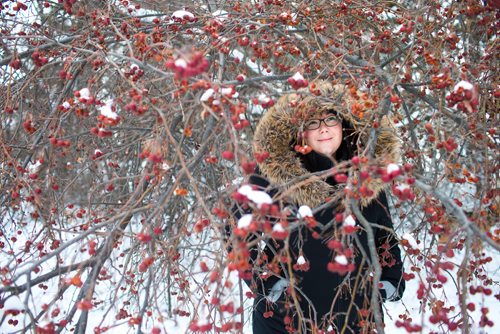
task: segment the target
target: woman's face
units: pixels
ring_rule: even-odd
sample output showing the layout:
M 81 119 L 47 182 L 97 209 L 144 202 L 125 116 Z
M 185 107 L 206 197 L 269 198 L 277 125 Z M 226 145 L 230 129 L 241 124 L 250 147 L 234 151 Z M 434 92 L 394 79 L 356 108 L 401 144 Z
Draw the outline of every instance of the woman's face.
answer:
M 304 137 L 308 145 L 316 152 L 331 158 L 341 145 L 342 137 L 342 123 L 340 119 L 333 114 L 324 113 L 319 116 L 308 120 L 305 124 L 305 128 Z M 310 128 L 315 128 L 318 124 L 319 120 L 319 127 L 315 129 Z

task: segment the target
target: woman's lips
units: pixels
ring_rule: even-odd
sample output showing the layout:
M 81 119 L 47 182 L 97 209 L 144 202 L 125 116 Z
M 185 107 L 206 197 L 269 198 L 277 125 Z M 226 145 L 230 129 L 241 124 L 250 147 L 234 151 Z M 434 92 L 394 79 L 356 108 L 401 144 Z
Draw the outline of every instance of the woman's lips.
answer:
M 317 141 L 323 142 L 324 141 L 328 141 L 332 139 L 333 138 L 328 138 L 324 139 L 320 139 Z

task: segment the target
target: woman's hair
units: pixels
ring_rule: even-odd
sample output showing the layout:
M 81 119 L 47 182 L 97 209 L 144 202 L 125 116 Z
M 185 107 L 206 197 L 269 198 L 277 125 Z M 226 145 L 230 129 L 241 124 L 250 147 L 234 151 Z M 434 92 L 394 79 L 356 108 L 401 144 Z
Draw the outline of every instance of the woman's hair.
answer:
M 358 136 L 354 129 L 353 125 L 346 119 L 342 118 L 342 140 L 340 146 L 335 153 L 334 158 L 337 162 L 345 161 L 349 160 L 357 154 L 357 146 Z

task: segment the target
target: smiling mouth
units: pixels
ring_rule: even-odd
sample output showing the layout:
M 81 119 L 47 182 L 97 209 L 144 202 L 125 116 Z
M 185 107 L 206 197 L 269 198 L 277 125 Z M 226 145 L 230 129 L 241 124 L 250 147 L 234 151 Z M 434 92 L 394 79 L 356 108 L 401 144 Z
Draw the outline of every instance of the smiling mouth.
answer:
M 332 139 L 333 138 L 328 138 L 324 139 L 321 139 L 317 141 L 323 142 L 324 141 L 328 141 Z

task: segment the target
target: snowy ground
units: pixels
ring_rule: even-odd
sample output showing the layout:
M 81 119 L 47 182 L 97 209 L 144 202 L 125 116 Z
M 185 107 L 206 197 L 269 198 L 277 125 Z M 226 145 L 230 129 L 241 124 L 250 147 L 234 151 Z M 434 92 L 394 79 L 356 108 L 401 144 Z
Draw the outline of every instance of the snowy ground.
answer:
M 500 304 L 497 299 L 500 294 L 499 284 L 500 280 L 500 259 L 495 251 L 486 250 L 487 255 L 491 256 L 492 262 L 486 264 L 483 269 L 494 282 L 490 287 L 494 292 L 489 296 L 482 294 L 469 295 L 467 303 L 471 302 L 475 304 L 475 309 L 470 320 L 472 327 L 471 333 L 484 334 L 500 333 Z M 397 328 L 395 324 L 401 314 L 405 314 L 413 319 L 412 323 L 424 326 L 421 333 L 444 333 L 448 329 L 437 327 L 429 322 L 430 311 L 427 306 L 425 313 L 421 313 L 421 305 L 417 295 L 420 280 L 415 279 L 408 281 L 405 294 L 402 300 L 397 302 L 389 302 L 384 305 L 386 333 L 405 333 L 404 328 Z M 105 333 L 137 333 L 137 327 L 129 326 L 126 319 L 118 321 L 114 318 L 122 302 L 128 298 L 124 293 L 115 304 L 107 307 L 96 307 L 90 312 L 88 331 L 93 333 L 93 328 L 99 326 L 112 326 Z M 26 299 L 24 294 L 7 300 L 0 313 L 0 320 L 6 310 L 22 310 L 28 308 L 33 311 L 39 312 L 42 304 L 50 302 L 57 295 L 59 279 L 54 279 L 44 291 L 33 286 L 33 298 Z M 201 287 L 206 280 L 206 273 L 194 273 L 186 272 L 185 275 L 192 281 L 191 290 L 192 305 L 197 305 L 196 310 L 191 309 L 191 314 L 198 316 L 201 325 L 208 317 L 208 311 L 202 302 L 204 298 L 210 298 L 203 292 Z M 445 307 L 455 307 L 454 311 L 450 312 L 450 316 L 460 317 L 460 309 L 456 285 L 457 275 L 456 268 L 445 274 L 448 280 L 441 289 L 434 289 L 434 295 L 436 299 L 445 301 Z M 235 271 L 228 278 L 234 284 L 230 294 L 225 298 L 224 303 L 233 301 L 236 309 L 239 305 L 240 295 L 244 296 L 244 334 L 251 334 L 251 311 L 253 300 L 244 295 L 249 290 L 244 283 L 241 292 Z M 144 333 L 150 333 L 154 325 L 161 328 L 163 333 L 182 333 L 191 332 L 188 328 L 192 317 L 176 317 L 171 319 L 165 319 L 161 322 L 152 323 L 150 319 L 143 325 Z M 0 326 L 0 333 L 12 333 L 21 330 L 23 323 L 27 323 L 29 319 L 27 315 L 21 314 L 13 317 L 8 314 Z M 66 291 L 63 299 L 57 302 L 61 309 L 61 315 L 55 319 L 61 319 L 65 311 L 77 300 L 78 288 L 73 286 Z M 63 254 L 64 258 L 74 263 L 82 260 L 88 256 L 78 251 L 80 247 L 76 246 Z M 487 307 L 489 311 L 487 317 L 494 322 L 494 327 L 479 328 L 482 307 Z M 463 261 L 464 252 L 455 252 L 454 257 L 445 259 L 457 266 Z M 96 287 L 96 294 L 105 296 L 110 294 L 109 285 L 103 284 Z M 185 240 L 186 245 L 196 247 L 197 243 L 206 242 L 207 239 L 194 236 L 189 240 Z M 187 257 L 183 260 L 187 262 L 205 260 L 211 268 L 214 264 L 202 257 Z M 17 244 L 13 244 L 13 250 L 18 251 L 20 246 L 24 244 L 23 235 L 19 235 Z M 6 267 L 11 257 L 3 255 L 0 259 L 0 267 Z M 48 271 L 55 266 L 55 259 L 45 264 L 42 269 Z M 41 326 L 47 325 L 48 320 L 43 318 L 37 323 Z M 130 241 L 124 241 L 122 247 L 131 247 Z M 471 285 L 478 286 L 483 284 L 479 281 L 473 281 Z M 9 320 L 18 320 L 18 326 L 12 325 Z M 409 272 L 410 262 L 404 261 L 407 267 L 405 271 Z M 241 316 L 237 315 L 230 320 L 239 321 Z M 118 281 L 122 278 L 115 273 L 114 281 Z M 77 236 L 69 234 L 68 240 Z M 216 248 L 206 255 L 216 253 Z M 78 311 L 73 319 L 79 319 Z M 208 243 L 216 247 L 215 243 Z M 23 284 L 21 280 L 16 284 Z M 161 308 L 166 308 L 163 304 Z
M 416 297 L 416 292 L 418 288 L 418 281 L 415 279 L 408 282 L 406 291 L 402 301 L 385 303 L 386 333 L 404 333 L 405 329 L 394 326 L 399 314 L 407 313 L 413 320 L 413 324 L 424 324 L 423 333 L 444 333 L 444 330 L 430 324 L 428 320 L 429 311 L 423 315 L 420 311 L 420 302 Z M 473 318 L 471 322 L 473 326 L 472 333 L 491 334 L 500 332 L 500 302 L 494 297 L 500 292 L 497 285 L 493 285 L 493 294 L 486 297 L 480 293 L 470 297 L 470 301 L 476 303 L 476 311 L 472 312 Z M 165 320 L 162 325 L 162 333 L 187 333 L 190 319 L 183 317 L 178 317 L 172 320 Z M 458 298 L 455 293 L 456 289 L 454 279 L 449 275 L 449 280 L 444 286 L 439 297 L 447 301 L 446 306 L 455 306 L 457 311 L 453 314 L 459 313 Z M 496 282 L 500 281 L 500 258 L 492 254 L 493 260 L 486 268 Z M 478 324 L 481 316 L 480 308 L 488 306 L 489 310 L 488 316 L 495 324 L 493 328 L 480 328 Z M 245 297 L 244 307 L 246 320 L 243 333 L 247 334 L 251 333 L 250 313 L 253 300 Z M 137 327 L 130 327 L 125 321 L 119 325 L 110 329 L 105 333 L 137 333 Z M 100 325 L 104 315 L 97 310 L 91 313 L 89 328 Z M 24 301 L 19 298 L 11 298 L 6 304 L 4 309 L 16 308 L 22 310 Z M 56 291 L 49 289 L 36 297 L 38 304 L 49 301 Z M 236 308 L 239 304 L 239 290 L 236 276 L 232 274 L 231 279 L 234 283 L 233 297 Z M 16 330 L 5 321 L 0 328 L 0 333 L 11 333 Z M 450 260 L 458 264 L 461 259 L 462 254 L 458 254 Z M 243 283 L 244 293 L 248 290 Z M 71 296 L 75 297 L 76 291 Z

